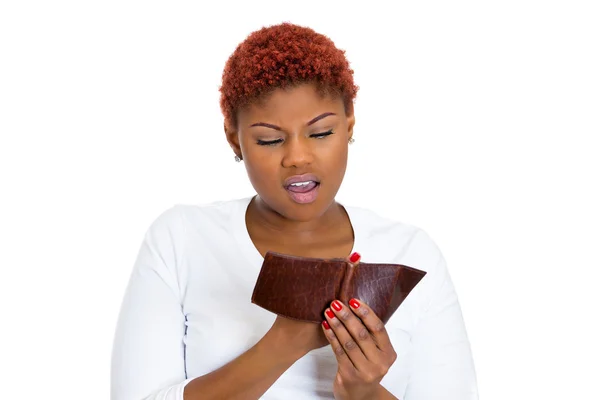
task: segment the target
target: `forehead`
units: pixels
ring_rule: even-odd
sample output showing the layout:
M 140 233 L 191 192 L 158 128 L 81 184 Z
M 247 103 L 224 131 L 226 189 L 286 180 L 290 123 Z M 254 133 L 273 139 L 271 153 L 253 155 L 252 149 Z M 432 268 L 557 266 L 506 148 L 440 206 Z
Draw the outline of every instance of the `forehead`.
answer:
M 316 116 L 325 112 L 331 112 L 341 115 L 344 113 L 344 105 L 341 97 L 319 92 L 316 87 L 310 84 L 303 84 L 305 85 L 282 89 L 277 89 L 265 97 L 254 102 L 239 111 L 238 118 L 241 127 L 257 122 L 268 122 L 277 124 L 294 123 L 300 123 L 304 124 Z

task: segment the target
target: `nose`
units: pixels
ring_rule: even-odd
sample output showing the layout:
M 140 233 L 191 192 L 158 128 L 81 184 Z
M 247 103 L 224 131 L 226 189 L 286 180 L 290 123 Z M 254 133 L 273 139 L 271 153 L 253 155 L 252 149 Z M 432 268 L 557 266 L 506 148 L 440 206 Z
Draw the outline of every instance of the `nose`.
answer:
M 313 162 L 313 150 L 311 145 L 309 139 L 299 135 L 294 137 L 290 137 L 284 144 L 284 156 L 282 160 L 282 166 L 288 168 L 293 167 L 300 168 L 310 164 Z

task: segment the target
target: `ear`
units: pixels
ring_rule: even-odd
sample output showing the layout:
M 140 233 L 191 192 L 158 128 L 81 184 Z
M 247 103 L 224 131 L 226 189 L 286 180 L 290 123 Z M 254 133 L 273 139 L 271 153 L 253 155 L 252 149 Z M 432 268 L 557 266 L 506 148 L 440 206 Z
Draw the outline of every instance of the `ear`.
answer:
M 347 132 L 349 141 L 352 138 L 353 134 L 353 130 L 355 123 L 355 116 L 353 110 L 353 106 L 347 113 L 347 122 L 348 130 Z
M 224 130 L 226 137 L 227 141 L 235 154 L 242 159 L 242 153 L 237 129 L 236 129 L 226 122 L 224 124 Z

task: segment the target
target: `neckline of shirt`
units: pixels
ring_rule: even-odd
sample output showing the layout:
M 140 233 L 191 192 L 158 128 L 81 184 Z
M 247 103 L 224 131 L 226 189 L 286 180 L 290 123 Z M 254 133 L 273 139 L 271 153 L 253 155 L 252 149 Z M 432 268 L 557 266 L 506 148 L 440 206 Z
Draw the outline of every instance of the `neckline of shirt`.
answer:
M 241 199 L 231 216 L 231 223 L 236 241 L 245 257 L 250 263 L 258 268 L 262 265 L 264 258 L 255 246 L 249 234 L 246 223 L 246 213 L 251 201 L 256 195 Z M 342 202 L 337 201 L 344 209 L 348 215 L 350 223 L 352 227 L 354 235 L 354 242 L 350 254 L 357 252 L 364 246 L 365 242 L 362 236 L 363 232 L 358 224 L 359 220 L 358 214 L 354 208 L 346 206 Z

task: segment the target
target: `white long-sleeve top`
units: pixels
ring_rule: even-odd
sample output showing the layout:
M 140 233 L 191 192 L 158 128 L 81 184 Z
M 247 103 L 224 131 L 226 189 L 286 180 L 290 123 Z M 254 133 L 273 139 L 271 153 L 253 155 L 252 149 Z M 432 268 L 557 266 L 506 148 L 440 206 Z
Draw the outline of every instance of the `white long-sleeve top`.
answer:
M 252 197 L 202 205 L 175 205 L 156 218 L 147 231 L 137 257 L 121 308 L 113 346 L 111 377 L 111 400 L 182 400 L 185 385 L 192 379 L 218 369 L 256 344 L 274 323 L 275 315 L 251 303 L 251 295 L 264 259 L 253 244 L 245 225 L 245 213 Z M 423 230 L 413 226 L 389 220 L 363 208 L 345 206 L 355 234 L 354 251 L 360 252 L 363 262 L 401 264 L 424 270 L 427 274 L 404 301 L 385 326 L 398 357 L 381 384 L 400 400 L 478 400 L 476 379 L 470 347 L 458 299 L 444 259 L 437 246 Z M 338 363 L 329 345 L 311 352 L 296 362 L 272 386 L 261 399 L 333 399 L 332 386 Z

